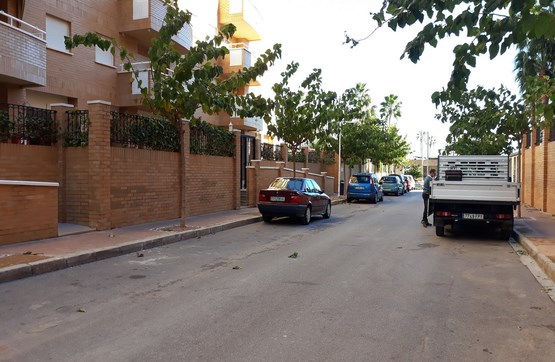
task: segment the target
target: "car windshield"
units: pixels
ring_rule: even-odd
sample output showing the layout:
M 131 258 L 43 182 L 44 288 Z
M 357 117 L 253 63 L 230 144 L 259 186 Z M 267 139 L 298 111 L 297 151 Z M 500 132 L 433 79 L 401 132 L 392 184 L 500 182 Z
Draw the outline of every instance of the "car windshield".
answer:
M 298 191 L 302 190 L 303 180 L 301 179 L 295 179 L 277 178 L 270 184 L 269 188 L 274 189 L 283 189 L 294 190 Z
M 370 176 L 358 175 L 353 175 L 350 180 L 350 183 L 369 184 L 370 182 Z
M 385 183 L 396 183 L 397 181 L 397 179 L 396 178 L 391 176 L 392 177 L 383 177 L 382 181 Z

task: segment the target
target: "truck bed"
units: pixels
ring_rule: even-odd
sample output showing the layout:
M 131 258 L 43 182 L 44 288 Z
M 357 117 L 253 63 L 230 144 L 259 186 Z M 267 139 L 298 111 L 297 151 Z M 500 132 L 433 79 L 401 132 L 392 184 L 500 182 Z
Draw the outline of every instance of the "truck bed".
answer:
M 462 181 L 432 181 L 432 185 L 430 198 L 433 202 L 454 201 L 477 202 L 483 203 L 496 202 L 518 204 L 520 200 L 519 189 L 519 184 L 505 181 L 495 181 L 491 180 L 483 181 L 476 180 Z

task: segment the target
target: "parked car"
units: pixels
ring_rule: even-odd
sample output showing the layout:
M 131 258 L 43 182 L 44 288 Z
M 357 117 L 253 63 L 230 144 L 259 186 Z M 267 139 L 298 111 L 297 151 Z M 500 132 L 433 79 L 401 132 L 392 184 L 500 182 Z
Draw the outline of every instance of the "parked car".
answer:
M 398 178 L 403 187 L 402 191 L 402 195 L 403 194 L 407 192 L 406 187 L 406 183 L 403 175 L 397 174 L 391 174 L 388 176 L 394 176 Z
M 405 180 L 406 184 L 406 187 L 407 191 L 410 191 L 415 189 L 415 181 L 412 175 L 404 175 Z
M 354 200 L 369 200 L 376 204 L 379 201 L 383 201 L 383 191 L 381 186 L 378 181 L 377 175 L 370 173 L 359 173 L 351 176 L 348 186 L 347 191 L 347 202 L 350 202 Z
M 267 188 L 260 191 L 259 196 L 258 208 L 265 222 L 269 222 L 275 217 L 286 216 L 298 218 L 302 224 L 309 224 L 313 215 L 322 215 L 324 219 L 331 217 L 331 200 L 329 196 L 323 192 L 317 182 L 313 179 L 307 178 L 277 177 Z
M 403 191 L 404 187 L 403 184 L 397 176 L 385 176 L 381 178 L 380 183 L 382 186 L 384 195 L 385 194 L 390 194 L 398 196 L 403 195 Z

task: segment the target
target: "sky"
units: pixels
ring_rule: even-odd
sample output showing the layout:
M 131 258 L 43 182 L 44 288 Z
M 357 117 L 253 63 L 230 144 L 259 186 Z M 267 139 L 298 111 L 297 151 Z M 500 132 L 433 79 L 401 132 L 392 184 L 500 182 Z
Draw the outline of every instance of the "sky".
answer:
M 379 10 L 380 0 L 249 0 L 257 7 L 262 19 L 259 28 L 262 40 L 257 42 L 251 42 L 250 47 L 255 56 L 278 43 L 282 43 L 282 58 L 275 63 L 260 80 L 261 87 L 250 87 L 254 93 L 272 96 L 271 86 L 281 78 L 280 74 L 291 61 L 299 62 L 300 67 L 293 81 L 301 82 L 314 68 L 322 68 L 323 88 L 340 94 L 359 83 L 365 83 L 373 104 L 379 107 L 380 102 L 389 94 L 397 95 L 401 104 L 401 117 L 396 122 L 401 134 L 406 135 L 413 151 L 410 157 L 421 156 L 420 145 L 417 136 L 420 130 L 429 133 L 436 142 L 430 149 L 430 158 L 438 155 L 438 149 L 445 148 L 445 139 L 449 132 L 449 125 L 443 124 L 434 117 L 438 112 L 431 100 L 431 94 L 445 87 L 449 79 L 454 57 L 451 49 L 458 43 L 458 38 L 441 40 L 437 48 L 427 47 L 419 62 L 415 64 L 406 58 L 400 59 L 406 44 L 417 34 L 418 28 L 401 29 L 395 32 L 386 27 L 377 30 L 367 39 L 354 48 L 344 44 L 345 32 L 354 38 L 364 38 L 377 27 L 368 13 Z M 498 87 L 502 84 L 514 92 L 519 91 L 514 80 L 513 67 L 514 51 L 510 51 L 490 61 L 488 55 L 478 59 L 477 66 L 472 72 L 468 86 L 472 88 L 479 85 L 489 88 Z M 426 157 L 426 147 L 422 152 Z

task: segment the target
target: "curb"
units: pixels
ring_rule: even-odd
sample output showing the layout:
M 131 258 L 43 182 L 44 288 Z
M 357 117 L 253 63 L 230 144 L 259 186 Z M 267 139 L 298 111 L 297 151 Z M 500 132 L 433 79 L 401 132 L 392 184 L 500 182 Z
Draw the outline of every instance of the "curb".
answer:
M 516 231 L 515 230 L 513 236 L 516 241 L 522 245 L 530 257 L 534 259 L 539 266 L 550 279 L 555 282 L 555 263 L 543 254 L 539 252 L 537 246 L 530 240 L 525 236 Z
M 190 239 L 198 238 L 234 228 L 262 221 L 262 216 L 254 216 L 247 219 L 229 222 L 187 231 L 180 232 L 170 235 L 149 239 L 138 240 L 98 249 L 88 250 L 80 253 L 70 254 L 63 257 L 55 257 L 25 264 L 15 265 L 0 269 L 0 283 L 2 283 L 24 278 L 85 264 L 105 259 L 133 253 Z

